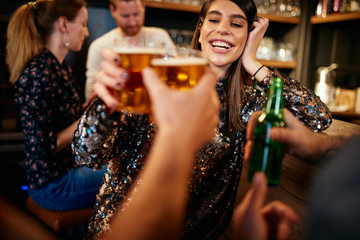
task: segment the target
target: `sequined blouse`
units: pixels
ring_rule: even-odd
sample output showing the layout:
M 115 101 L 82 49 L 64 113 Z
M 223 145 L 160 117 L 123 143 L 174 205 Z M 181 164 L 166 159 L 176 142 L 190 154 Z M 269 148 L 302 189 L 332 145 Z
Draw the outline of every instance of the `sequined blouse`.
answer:
M 130 186 L 136 183 L 136 177 L 141 169 L 147 155 L 150 150 L 156 127 L 148 121 L 148 116 L 139 114 L 133 114 L 115 113 L 108 116 L 105 105 L 98 98 L 83 115 L 74 136 L 72 146 L 78 163 L 96 169 L 109 162 L 103 182 L 97 197 L 92 218 L 88 228 L 86 239 L 100 238 L 109 228 L 109 224 L 120 204 L 130 201 L 125 197 Z M 242 168 L 244 146 L 246 142 L 246 130 L 230 131 L 228 124 L 228 107 L 225 94 L 228 86 L 226 79 L 218 79 L 217 90 L 221 104 L 220 120 L 217 136 L 197 153 L 196 160 L 189 183 L 190 189 L 186 219 L 181 235 L 181 239 L 216 239 L 225 231 L 231 219 Z M 306 88 L 296 81 L 284 75 L 284 88 L 285 106 L 293 112 L 298 118 L 315 131 L 321 131 L 327 128 L 331 123 L 331 116 L 329 110 L 312 91 Z M 260 110 L 265 99 L 264 92 L 268 89 L 270 76 L 269 76 L 255 88 L 249 88 L 246 92 L 246 101 L 241 112 L 242 120 L 245 125 L 254 111 Z
M 56 147 L 56 134 L 77 120 L 82 115 L 80 89 L 74 80 L 74 76 L 70 66 L 65 63 L 60 64 L 56 58 L 49 50 L 45 49 L 42 53 L 30 61 L 24 69 L 19 79 L 14 85 L 15 94 L 14 98 L 19 110 L 19 113 L 25 139 L 25 160 L 27 181 L 31 189 L 38 188 L 63 175 L 70 169 L 78 167 L 73 156 L 70 145 L 66 148 L 58 153 L 54 154 Z

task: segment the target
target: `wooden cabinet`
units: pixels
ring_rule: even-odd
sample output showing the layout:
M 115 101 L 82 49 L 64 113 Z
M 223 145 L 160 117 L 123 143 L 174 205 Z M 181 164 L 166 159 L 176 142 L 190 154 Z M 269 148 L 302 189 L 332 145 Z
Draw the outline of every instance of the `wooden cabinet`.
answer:
M 334 86 L 347 89 L 354 89 L 360 86 L 360 30 L 360 12 L 329 14 L 325 17 L 319 17 L 314 15 L 316 6 L 316 3 L 310 3 L 306 1 L 304 9 L 306 13 L 306 17 L 301 20 L 303 25 L 303 38 L 302 36 L 303 56 L 300 63 L 301 69 L 299 67 L 302 83 L 314 90 L 315 85 L 318 80 L 317 69 L 323 66 L 328 66 L 333 63 L 337 63 L 339 67 L 335 71 Z M 351 112 L 334 112 L 333 117 L 343 120 L 350 121 L 356 120 L 357 124 L 359 117 L 357 113 Z
M 349 13 L 329 14 L 325 18 L 314 16 L 315 4 L 309 4 L 307 12 L 311 13 L 305 24 L 307 30 L 304 39 L 304 52 L 307 52 L 303 59 L 302 74 L 309 87 L 313 88 L 317 80 L 317 68 L 324 66 L 328 66 L 332 63 L 336 63 L 340 66 L 335 70 L 336 74 L 334 85 L 344 88 L 350 88 L 352 89 L 360 86 L 360 31 L 358 30 L 360 26 L 360 12 Z
M 355 20 L 359 20 L 360 18 L 360 12 L 354 12 L 352 13 L 348 13 L 334 14 L 330 14 L 325 17 L 325 18 L 317 16 L 312 16 L 311 19 L 311 24 L 319 24 L 328 23 L 341 22 Z

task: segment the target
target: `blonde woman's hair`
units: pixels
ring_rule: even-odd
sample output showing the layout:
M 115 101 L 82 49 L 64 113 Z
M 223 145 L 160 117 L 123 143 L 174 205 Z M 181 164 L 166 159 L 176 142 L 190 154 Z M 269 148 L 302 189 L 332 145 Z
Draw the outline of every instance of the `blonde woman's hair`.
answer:
M 32 7 L 28 4 L 24 4 L 16 10 L 11 19 L 9 23 L 7 31 L 6 60 L 10 73 L 10 82 L 15 83 L 19 78 L 24 67 L 27 62 L 42 51 L 43 47 L 43 43 L 41 37 L 38 32 L 35 25 L 34 19 L 34 15 L 32 11 Z
M 15 11 L 10 20 L 7 31 L 6 62 L 10 72 L 10 82 L 15 83 L 19 78 L 26 64 L 33 58 L 42 52 L 45 44 L 54 30 L 54 24 L 58 19 L 59 17 L 64 16 L 70 21 L 75 19 L 79 11 L 87 3 L 83 0 L 38 0 L 35 2 L 30 2 L 21 6 Z

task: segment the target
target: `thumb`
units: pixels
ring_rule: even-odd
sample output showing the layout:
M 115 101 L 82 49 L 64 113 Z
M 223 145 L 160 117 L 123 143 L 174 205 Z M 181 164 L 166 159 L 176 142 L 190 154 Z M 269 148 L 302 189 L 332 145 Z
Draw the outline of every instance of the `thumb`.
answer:
M 249 208 L 261 209 L 263 205 L 266 198 L 267 190 L 267 183 L 265 174 L 261 172 L 256 172 L 253 179 L 253 193 L 251 197 L 251 202 L 250 200 Z
M 142 71 L 142 74 L 143 82 L 146 88 L 149 93 L 151 99 L 153 100 L 155 96 L 156 96 L 167 87 L 165 83 L 163 83 L 157 74 L 152 68 L 148 67 Z
M 211 86 L 215 88 L 216 82 L 217 84 L 217 79 L 216 74 L 212 71 L 208 67 L 202 76 L 199 80 L 199 82 L 195 88 L 196 89 L 202 88 L 203 89 L 209 88 L 209 86 Z

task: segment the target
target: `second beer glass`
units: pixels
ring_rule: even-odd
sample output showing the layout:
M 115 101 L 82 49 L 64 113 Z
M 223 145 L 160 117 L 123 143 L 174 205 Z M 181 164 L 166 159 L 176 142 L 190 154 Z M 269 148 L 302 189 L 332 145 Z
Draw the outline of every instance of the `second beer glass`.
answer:
M 171 57 L 165 56 L 161 58 L 156 58 L 152 59 L 151 64 L 160 77 L 166 84 L 172 88 L 180 90 L 187 90 L 195 86 L 201 77 L 204 73 L 207 65 L 207 61 L 202 57 L 201 52 L 193 49 L 182 48 L 177 50 L 177 56 Z

